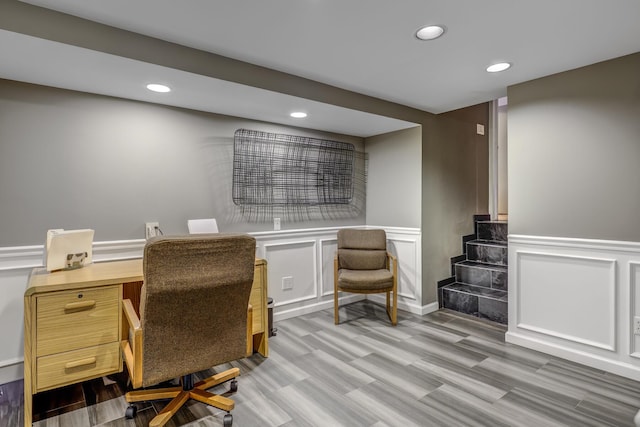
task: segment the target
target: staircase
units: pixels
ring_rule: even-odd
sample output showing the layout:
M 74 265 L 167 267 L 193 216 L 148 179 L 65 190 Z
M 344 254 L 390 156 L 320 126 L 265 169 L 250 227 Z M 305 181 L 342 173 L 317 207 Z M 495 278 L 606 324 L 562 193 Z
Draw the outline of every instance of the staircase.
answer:
M 491 221 L 486 215 L 475 215 L 475 234 L 463 237 L 463 255 L 452 258 L 452 277 L 439 282 L 438 287 L 439 299 L 441 307 L 446 308 L 503 324 L 507 324 L 508 312 L 507 307 L 508 261 L 507 244 L 508 226 L 506 221 Z

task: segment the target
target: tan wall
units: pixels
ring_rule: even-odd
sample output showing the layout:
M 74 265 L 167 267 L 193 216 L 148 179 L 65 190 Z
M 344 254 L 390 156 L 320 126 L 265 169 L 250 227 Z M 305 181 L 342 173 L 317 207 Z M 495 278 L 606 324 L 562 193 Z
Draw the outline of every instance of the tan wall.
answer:
M 508 105 L 498 107 L 497 112 L 498 116 L 497 120 L 498 132 L 498 151 L 497 155 L 498 161 L 498 214 L 508 214 L 508 135 L 507 131 L 508 115 Z
M 426 127 L 427 141 L 422 154 L 423 184 L 423 252 L 422 256 L 423 288 L 423 303 L 436 302 L 437 295 L 436 282 L 450 276 L 450 258 L 462 254 L 462 236 L 473 232 L 473 214 L 488 212 L 488 135 L 481 136 L 476 133 L 476 124 L 483 124 L 488 130 L 489 103 L 475 106 L 436 116 Z
M 508 157 L 510 233 L 541 236 L 573 237 L 631 241 L 640 241 L 640 228 L 637 223 L 640 216 L 640 170 L 638 163 L 640 156 L 640 53 L 631 55 L 516 85 L 508 89 L 508 115 L 509 150 Z
M 365 149 L 368 155 L 368 165 L 366 213 L 367 225 L 382 226 L 392 225 L 398 227 L 421 228 L 421 181 L 422 167 L 421 163 L 422 139 L 422 128 L 418 126 L 413 128 L 384 134 L 365 139 Z

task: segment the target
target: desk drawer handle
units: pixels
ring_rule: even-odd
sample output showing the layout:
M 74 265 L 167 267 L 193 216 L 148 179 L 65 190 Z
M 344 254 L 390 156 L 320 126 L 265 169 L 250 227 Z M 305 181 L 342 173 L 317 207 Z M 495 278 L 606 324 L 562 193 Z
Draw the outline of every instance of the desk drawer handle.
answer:
M 86 301 L 75 302 L 66 304 L 65 306 L 65 310 L 78 310 L 85 309 L 93 307 L 96 303 L 95 300 L 84 300 Z
M 70 369 L 82 366 L 95 364 L 96 362 L 96 357 L 87 357 L 89 358 L 82 359 L 75 361 L 69 362 L 65 364 L 65 369 Z

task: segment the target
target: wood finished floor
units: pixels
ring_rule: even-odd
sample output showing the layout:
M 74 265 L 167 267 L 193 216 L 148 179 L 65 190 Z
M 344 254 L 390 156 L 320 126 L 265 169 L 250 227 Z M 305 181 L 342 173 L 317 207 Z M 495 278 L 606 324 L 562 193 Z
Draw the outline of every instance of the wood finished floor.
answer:
M 291 427 L 322 426 L 378 426 L 633 426 L 632 418 L 640 406 L 640 383 L 513 345 L 504 343 L 504 327 L 442 311 L 421 317 L 399 311 L 398 327 L 390 327 L 383 307 L 364 301 L 341 308 L 341 325 L 334 326 L 332 309 L 277 322 L 278 334 L 270 340 L 270 357 L 266 359 L 258 355 L 229 364 L 240 368 L 239 389 L 235 394 L 234 427 L 275 426 Z M 125 374 L 107 379 L 100 379 L 35 396 L 34 426 L 76 427 L 95 426 L 144 426 L 167 401 L 140 405 L 136 420 L 124 420 Z M 221 426 L 224 412 L 190 401 L 167 426 Z M 22 425 L 22 404 L 10 402 L 11 396 L 18 403 L 21 390 L 4 385 L 4 398 L 0 399 L 0 427 Z M 224 364 L 215 371 L 230 367 Z M 212 390 L 224 390 L 227 385 Z

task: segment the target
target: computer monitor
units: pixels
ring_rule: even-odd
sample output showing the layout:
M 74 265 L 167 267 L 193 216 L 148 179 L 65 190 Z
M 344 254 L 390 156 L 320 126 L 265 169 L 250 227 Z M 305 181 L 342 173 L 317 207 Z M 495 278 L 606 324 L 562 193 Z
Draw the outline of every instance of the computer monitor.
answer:
M 188 220 L 188 228 L 190 234 L 218 233 L 217 221 L 213 218 L 208 218 L 206 219 L 194 219 Z

